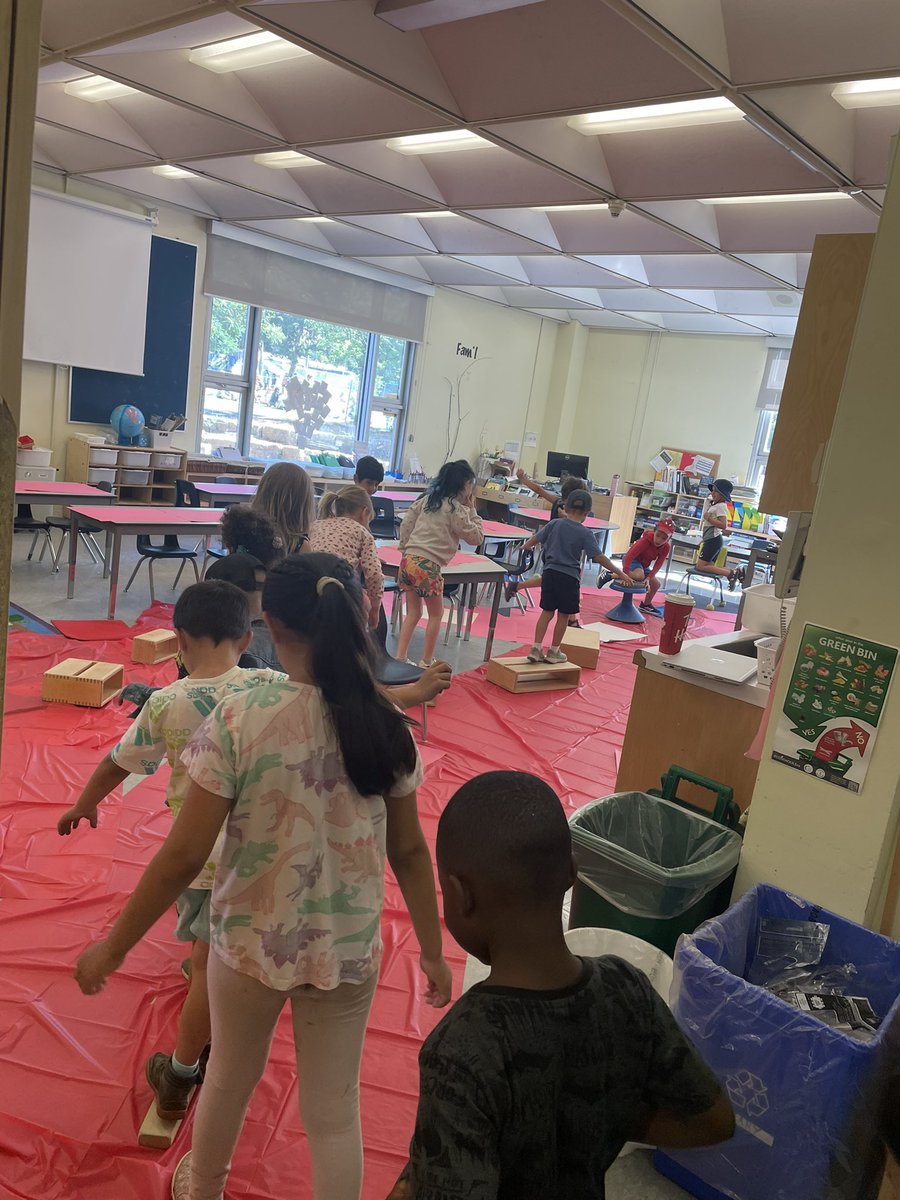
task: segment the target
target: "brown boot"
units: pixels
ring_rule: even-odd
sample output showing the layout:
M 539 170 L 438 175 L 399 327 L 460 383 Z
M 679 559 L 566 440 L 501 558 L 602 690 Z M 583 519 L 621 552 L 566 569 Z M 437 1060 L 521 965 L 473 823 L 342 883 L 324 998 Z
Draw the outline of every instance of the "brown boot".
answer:
M 200 1081 L 199 1071 L 189 1078 L 179 1077 L 172 1068 L 170 1056 L 158 1051 L 148 1059 L 145 1068 L 146 1077 L 156 1096 L 156 1108 L 158 1116 L 163 1120 L 174 1121 L 184 1119 L 192 1092 Z

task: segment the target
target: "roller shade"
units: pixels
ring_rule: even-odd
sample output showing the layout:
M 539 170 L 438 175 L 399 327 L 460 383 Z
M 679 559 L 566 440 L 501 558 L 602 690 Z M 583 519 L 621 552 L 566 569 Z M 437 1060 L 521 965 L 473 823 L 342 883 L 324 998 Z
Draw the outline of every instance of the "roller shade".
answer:
M 427 295 L 399 286 L 394 286 L 369 277 L 300 258 L 252 243 L 214 235 L 208 238 L 203 291 L 210 295 L 417 342 L 424 339 Z
M 774 411 L 778 409 L 791 350 L 779 348 L 769 348 L 767 352 L 767 357 L 756 405 L 757 410 L 765 410 Z

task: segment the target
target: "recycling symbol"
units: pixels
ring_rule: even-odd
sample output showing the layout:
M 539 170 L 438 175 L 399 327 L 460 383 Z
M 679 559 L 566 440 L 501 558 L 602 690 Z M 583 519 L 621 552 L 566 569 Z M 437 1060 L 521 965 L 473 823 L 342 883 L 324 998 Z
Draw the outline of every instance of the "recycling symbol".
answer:
M 746 1069 L 728 1077 L 726 1081 L 726 1088 L 730 1099 L 735 1108 L 741 1109 L 750 1117 L 758 1118 L 764 1115 L 769 1109 L 769 1103 L 767 1095 L 767 1088 L 759 1078 Z

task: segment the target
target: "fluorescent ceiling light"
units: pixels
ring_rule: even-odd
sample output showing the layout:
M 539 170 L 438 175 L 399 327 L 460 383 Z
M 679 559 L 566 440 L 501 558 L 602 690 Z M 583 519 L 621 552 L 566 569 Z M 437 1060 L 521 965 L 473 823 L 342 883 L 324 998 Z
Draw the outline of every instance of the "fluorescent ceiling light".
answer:
M 428 211 L 416 212 L 405 214 L 406 216 L 420 220 L 438 217 L 444 217 L 454 215 L 458 215 L 445 210 L 432 210 Z
M 568 212 L 590 211 L 607 210 L 607 205 L 606 201 L 601 203 L 573 204 L 567 204 L 533 207 L 532 211 L 545 213 Z
M 849 198 L 847 193 L 839 191 L 824 192 L 781 194 L 737 196 L 714 198 L 699 198 L 699 203 L 707 205 L 734 205 L 818 201 Z
M 257 164 L 276 169 L 286 169 L 314 162 L 309 156 L 293 150 L 260 153 L 254 156 L 253 161 Z
M 171 179 L 195 178 L 195 173 L 186 169 L 172 165 L 162 164 L 152 168 L 153 173 L 164 178 Z
M 892 77 L 839 83 L 832 90 L 832 96 L 840 105 L 846 109 L 900 105 L 900 77 Z
M 122 98 L 129 95 L 138 94 L 138 90 L 115 80 L 95 75 L 90 75 L 75 80 L 66 84 L 64 88 L 65 93 L 74 97 L 91 102 L 105 101 Z
M 591 135 L 682 127 L 696 125 L 742 120 L 744 113 L 724 97 L 709 97 L 701 99 L 623 108 L 570 117 L 567 122 L 569 127 L 584 135 Z
M 232 72 L 276 63 L 309 55 L 311 52 L 270 32 L 264 31 L 215 43 L 192 50 L 189 55 L 189 62 L 216 73 Z
M 331 223 L 332 218 L 322 215 L 313 215 L 309 216 L 303 216 L 294 218 L 294 220 L 312 223 Z
M 492 146 L 490 142 L 476 134 L 467 130 L 450 130 L 432 133 L 406 136 L 387 140 L 385 144 L 390 150 L 409 155 L 478 149 Z

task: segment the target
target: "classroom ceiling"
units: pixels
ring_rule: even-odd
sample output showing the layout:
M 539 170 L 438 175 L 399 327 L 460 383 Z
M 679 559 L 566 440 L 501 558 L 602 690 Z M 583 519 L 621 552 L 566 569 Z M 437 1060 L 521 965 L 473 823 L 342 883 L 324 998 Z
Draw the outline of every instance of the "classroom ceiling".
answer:
M 37 166 L 105 184 L 297 244 L 559 320 L 603 328 L 791 337 L 815 235 L 876 230 L 892 136 L 900 127 L 900 3 L 893 0 L 515 0 L 254 0 L 44 0 L 43 58 L 39 81 L 34 155 Z M 390 145 L 393 138 L 454 132 L 478 135 L 454 150 Z M 91 76 L 124 86 L 86 100 L 76 83 Z M 300 154 L 287 166 L 270 166 L 258 156 L 292 150 Z M 593 128 L 578 128 L 584 114 L 601 114 Z

